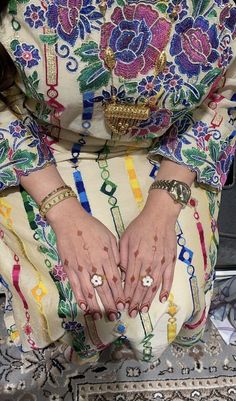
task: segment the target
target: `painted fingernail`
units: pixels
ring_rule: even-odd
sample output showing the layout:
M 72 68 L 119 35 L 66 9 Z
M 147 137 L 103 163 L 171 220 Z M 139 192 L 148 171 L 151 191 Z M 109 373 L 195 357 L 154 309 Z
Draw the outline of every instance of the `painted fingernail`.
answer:
M 100 320 L 102 318 L 102 314 L 99 312 L 95 312 L 93 315 L 94 320 Z
M 84 311 L 88 310 L 87 309 L 87 305 L 84 303 L 80 303 L 80 308 Z
M 114 321 L 117 319 L 117 315 L 113 312 L 109 313 L 108 316 L 109 320 Z
M 142 313 L 147 313 L 149 309 L 149 307 L 147 306 L 143 306 L 140 311 Z
M 125 307 L 125 304 L 122 302 L 118 302 L 120 303 L 116 303 L 118 304 L 116 305 L 118 310 L 123 311 Z
M 137 309 L 133 309 L 129 314 L 129 315 L 131 318 L 135 318 L 137 316 L 138 310 Z
M 165 291 L 161 293 L 160 297 L 160 301 L 161 303 L 165 303 L 167 301 L 169 294 L 167 291 Z

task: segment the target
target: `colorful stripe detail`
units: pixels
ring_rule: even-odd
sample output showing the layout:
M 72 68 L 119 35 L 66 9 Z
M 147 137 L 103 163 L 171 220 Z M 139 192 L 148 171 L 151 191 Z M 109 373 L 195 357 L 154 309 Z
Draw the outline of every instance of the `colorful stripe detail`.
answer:
M 134 197 L 139 208 L 143 207 L 143 203 L 144 201 L 140 185 L 139 184 L 135 169 L 134 164 L 133 157 L 129 155 L 125 157 L 125 164 L 126 168 L 129 178 L 130 183 L 133 193 Z
M 83 208 L 89 213 L 91 213 L 91 210 L 90 205 L 88 199 L 83 181 L 82 176 L 79 170 L 75 170 L 73 174 L 77 191 L 79 196 L 80 202 Z

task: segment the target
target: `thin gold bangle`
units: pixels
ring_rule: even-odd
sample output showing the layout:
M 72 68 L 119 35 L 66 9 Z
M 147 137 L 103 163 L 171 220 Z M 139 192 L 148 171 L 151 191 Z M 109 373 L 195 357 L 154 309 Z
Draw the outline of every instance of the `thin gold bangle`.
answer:
M 55 189 L 51 192 L 45 197 L 43 199 L 40 203 L 39 208 L 49 199 L 50 199 L 50 197 L 54 195 L 58 192 L 64 189 L 71 189 L 69 190 L 73 189 L 69 186 L 65 184 L 64 185 Z
M 69 199 L 67 198 L 73 197 L 77 198 L 77 196 L 74 191 L 70 188 L 66 188 L 63 190 L 59 190 L 52 196 L 46 201 L 41 204 L 39 208 L 39 212 L 43 219 L 46 219 L 46 215 L 49 210 L 56 205 L 64 200 Z

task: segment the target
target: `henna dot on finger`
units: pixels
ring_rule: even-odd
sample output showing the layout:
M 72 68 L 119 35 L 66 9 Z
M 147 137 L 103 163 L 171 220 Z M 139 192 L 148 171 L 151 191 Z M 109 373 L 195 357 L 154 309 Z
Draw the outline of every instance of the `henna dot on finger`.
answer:
M 163 257 L 161 261 L 162 266 L 165 262 L 165 257 Z
M 64 261 L 64 265 L 66 268 L 69 264 L 69 262 L 66 258 Z
M 78 265 L 78 271 L 81 272 L 83 271 L 83 267 L 80 265 Z
M 88 293 L 88 298 L 91 299 L 93 298 L 93 294 L 92 293 Z
M 130 281 L 132 284 L 135 280 L 134 274 L 130 279 Z
M 92 266 L 92 272 L 95 273 L 97 272 L 97 268 L 94 266 Z
M 145 270 L 147 274 L 151 273 L 151 269 L 152 270 L 150 266 Z
M 157 242 L 158 240 L 158 236 L 156 234 L 154 237 L 154 241 Z
M 103 249 L 104 249 L 104 251 L 108 253 L 109 250 L 108 247 L 105 246 Z
M 135 258 L 137 258 L 138 254 L 139 256 L 139 251 L 137 249 L 134 253 Z
M 78 230 L 77 233 L 78 236 L 82 236 L 82 231 Z
M 112 280 L 115 284 L 118 280 L 119 279 L 115 276 L 113 276 Z
M 152 289 L 152 291 L 153 293 L 157 291 L 157 286 L 154 286 Z

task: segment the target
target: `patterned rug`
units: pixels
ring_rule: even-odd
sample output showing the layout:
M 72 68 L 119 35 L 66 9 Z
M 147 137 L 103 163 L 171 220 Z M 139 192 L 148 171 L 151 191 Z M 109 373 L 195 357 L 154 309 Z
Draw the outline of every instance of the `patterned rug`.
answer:
M 21 354 L 8 338 L 2 324 L 0 328 L 0 401 L 149 401 L 153 400 L 180 401 L 236 401 L 236 346 L 226 345 L 209 319 L 203 340 L 193 347 L 186 349 L 172 344 L 155 364 L 141 363 L 131 359 L 115 362 L 111 360 L 112 349 L 104 351 L 98 364 L 79 366 L 67 361 L 71 349 L 63 345 L 55 344 L 45 350 Z M 3 302 L 0 313 L 0 323 L 2 321 Z

